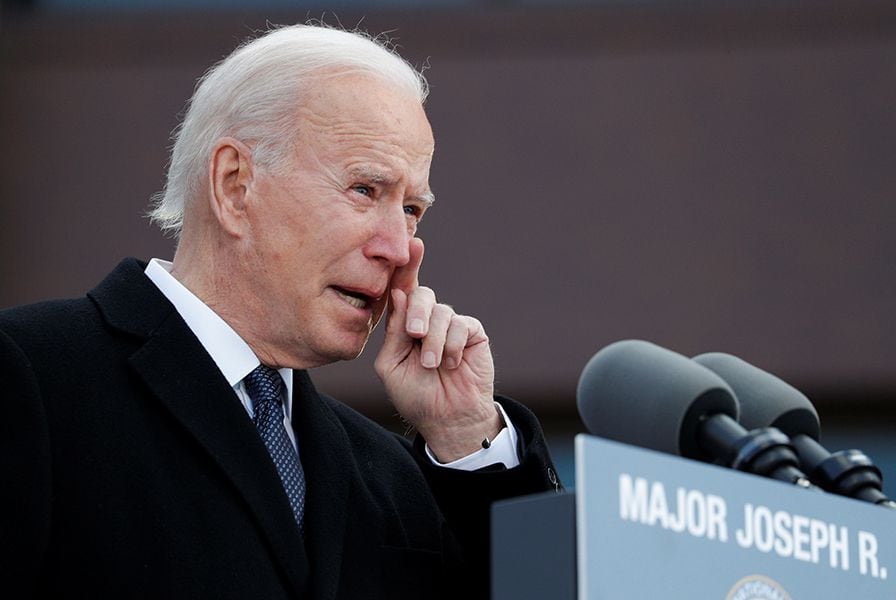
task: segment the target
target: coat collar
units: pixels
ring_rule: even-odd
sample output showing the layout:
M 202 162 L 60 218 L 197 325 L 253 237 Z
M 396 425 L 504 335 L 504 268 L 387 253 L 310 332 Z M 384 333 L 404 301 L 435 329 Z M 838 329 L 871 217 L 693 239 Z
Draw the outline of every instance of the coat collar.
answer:
M 99 284 L 87 294 L 97 307 L 107 324 L 119 332 L 147 339 L 159 324 L 169 317 L 175 309 L 159 290 L 143 273 L 147 264 L 134 258 L 126 258 Z
M 134 259 L 126 259 L 98 286 L 88 294 L 112 329 L 142 339 L 142 345 L 130 358 L 131 366 L 173 416 L 192 436 L 231 481 L 251 512 L 262 534 L 268 541 L 276 563 L 297 595 L 302 596 L 308 586 L 309 566 L 303 543 L 275 468 L 254 426 L 229 385 L 205 350 L 170 303 L 143 273 L 145 265 Z

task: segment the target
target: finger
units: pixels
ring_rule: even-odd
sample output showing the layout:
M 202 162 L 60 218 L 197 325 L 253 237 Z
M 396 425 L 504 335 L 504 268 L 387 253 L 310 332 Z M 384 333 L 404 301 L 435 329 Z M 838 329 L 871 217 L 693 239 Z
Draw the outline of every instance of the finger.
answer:
M 421 354 L 421 365 L 426 368 L 436 368 L 440 366 L 447 335 L 454 313 L 452 308 L 444 304 L 438 304 L 433 307 L 428 329 L 428 334 L 422 339 Z
M 409 336 L 420 339 L 429 334 L 429 327 L 433 309 L 436 305 L 436 296 L 432 289 L 424 286 L 421 286 L 414 289 L 407 297 L 407 304 L 405 322 L 406 331 Z
M 412 238 L 409 242 L 409 252 L 410 258 L 408 263 L 403 266 L 396 269 L 392 276 L 391 287 L 399 289 L 409 295 L 419 284 L 419 270 L 422 263 L 424 252 L 424 245 L 421 239 L 417 238 Z
M 453 369 L 460 365 L 463 355 L 464 348 L 466 347 L 470 334 L 467 321 L 463 317 L 454 314 L 447 332 L 443 355 L 443 362 L 448 369 Z
M 479 343 L 488 342 L 488 337 L 482 324 L 478 319 L 473 317 L 464 315 L 458 317 L 465 322 L 468 331 L 468 335 L 465 347 L 469 347 Z
M 404 326 L 407 306 L 407 296 L 402 290 L 392 289 L 390 296 L 390 305 L 383 345 L 375 362 L 375 368 L 381 377 L 396 364 L 405 358 L 413 346 L 414 340 L 408 336 Z
M 480 321 L 473 317 L 462 315 L 455 315 L 450 326 L 446 340 L 446 346 L 443 359 L 449 368 L 455 368 L 461 364 L 464 353 L 467 349 L 477 344 L 488 343 L 488 337 Z

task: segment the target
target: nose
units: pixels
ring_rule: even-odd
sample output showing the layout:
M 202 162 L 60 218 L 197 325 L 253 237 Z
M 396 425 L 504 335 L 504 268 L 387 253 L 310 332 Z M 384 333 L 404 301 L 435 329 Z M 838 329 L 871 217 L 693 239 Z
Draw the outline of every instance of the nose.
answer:
M 398 206 L 397 210 L 393 207 L 379 211 L 372 233 L 365 246 L 364 253 L 367 258 L 386 261 L 390 266 L 399 267 L 406 265 L 410 260 L 409 243 L 413 233 L 409 228 L 408 219 L 403 206 Z

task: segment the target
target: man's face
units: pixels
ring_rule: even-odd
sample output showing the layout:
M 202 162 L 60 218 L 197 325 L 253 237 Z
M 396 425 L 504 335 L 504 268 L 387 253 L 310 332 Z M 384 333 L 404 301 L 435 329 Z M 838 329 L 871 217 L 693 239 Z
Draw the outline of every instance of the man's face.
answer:
M 299 133 L 295 145 L 295 161 L 285 174 L 275 175 L 257 169 L 251 189 L 256 197 L 249 215 L 250 230 L 243 247 L 254 296 L 247 308 L 260 322 L 252 325 L 262 350 L 283 366 L 308 367 L 357 357 L 385 309 L 393 271 L 409 262 L 409 244 L 419 221 L 431 201 L 428 179 L 434 144 L 431 129 L 419 102 L 406 92 L 366 75 L 343 75 L 327 79 L 315 87 L 298 111 Z

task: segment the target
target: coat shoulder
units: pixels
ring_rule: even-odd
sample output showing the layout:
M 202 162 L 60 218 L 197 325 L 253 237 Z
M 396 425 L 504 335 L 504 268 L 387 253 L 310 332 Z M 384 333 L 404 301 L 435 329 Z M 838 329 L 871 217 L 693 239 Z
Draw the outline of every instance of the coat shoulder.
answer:
M 25 353 L 36 358 L 45 355 L 57 357 L 68 348 L 77 348 L 90 337 L 89 332 L 94 331 L 100 326 L 100 316 L 92 302 L 87 297 L 75 299 L 52 300 L 0 310 L 0 330 Z

